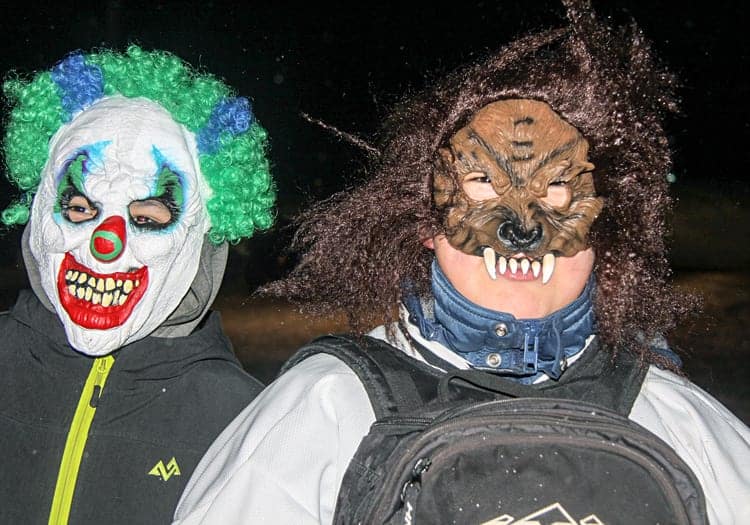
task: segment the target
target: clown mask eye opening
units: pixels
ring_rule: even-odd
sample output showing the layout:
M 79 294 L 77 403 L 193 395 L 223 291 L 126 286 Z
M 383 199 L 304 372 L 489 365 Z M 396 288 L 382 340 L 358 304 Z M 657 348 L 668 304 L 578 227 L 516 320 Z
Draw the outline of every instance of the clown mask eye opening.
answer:
M 69 195 L 64 194 L 61 199 L 60 206 L 62 216 L 71 223 L 82 223 L 90 220 L 94 218 L 98 215 L 98 209 L 84 196 L 79 194 Z
M 148 230 L 160 230 L 168 227 L 178 219 L 183 203 L 183 188 L 180 177 L 168 167 L 164 166 L 159 173 L 154 195 L 148 198 L 131 202 L 128 207 L 131 223 L 138 228 Z
M 130 202 L 128 208 L 131 224 L 139 228 L 154 230 L 164 229 L 173 223 L 175 216 L 168 200 L 157 198 L 152 198 L 143 200 Z
M 490 177 L 486 174 L 481 172 L 472 172 L 467 174 L 463 177 L 462 186 L 464 193 L 470 198 L 477 201 L 482 201 L 499 197 L 492 185 Z
M 571 190 L 568 181 L 561 180 L 550 183 L 548 186 L 546 196 L 542 197 L 541 201 L 550 206 L 557 208 L 565 208 L 570 204 L 571 198 Z

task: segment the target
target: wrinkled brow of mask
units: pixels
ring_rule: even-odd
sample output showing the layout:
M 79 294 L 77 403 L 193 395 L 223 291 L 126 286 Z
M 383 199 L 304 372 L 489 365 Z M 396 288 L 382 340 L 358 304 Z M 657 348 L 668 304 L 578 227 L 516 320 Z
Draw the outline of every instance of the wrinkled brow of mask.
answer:
M 570 168 L 578 165 L 589 170 L 594 167 L 587 162 L 588 144 L 578 131 L 559 116 L 546 103 L 530 100 L 507 100 L 490 104 L 479 111 L 468 125 L 457 132 L 451 140 L 451 148 L 455 154 L 460 176 L 474 168 L 483 168 L 493 181 L 501 175 L 515 187 L 527 186 L 535 182 L 536 176 L 549 167 L 568 163 Z

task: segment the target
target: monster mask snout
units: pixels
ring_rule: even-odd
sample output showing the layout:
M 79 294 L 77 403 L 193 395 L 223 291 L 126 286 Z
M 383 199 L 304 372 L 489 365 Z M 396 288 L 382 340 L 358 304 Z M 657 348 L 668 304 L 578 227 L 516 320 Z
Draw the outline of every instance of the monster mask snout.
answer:
M 497 229 L 497 237 L 500 243 L 513 252 L 524 252 L 533 250 L 539 247 L 543 239 L 543 230 L 541 225 L 537 224 L 530 228 L 526 228 L 517 220 L 512 219 L 503 221 Z

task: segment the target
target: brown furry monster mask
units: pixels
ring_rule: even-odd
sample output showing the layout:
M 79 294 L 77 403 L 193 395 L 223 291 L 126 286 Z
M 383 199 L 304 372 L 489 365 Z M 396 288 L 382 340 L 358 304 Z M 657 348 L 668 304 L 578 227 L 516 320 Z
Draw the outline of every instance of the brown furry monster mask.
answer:
M 436 207 L 443 212 L 445 233 L 452 246 L 468 254 L 483 256 L 489 276 L 495 280 L 497 271 L 504 275 L 505 271 L 541 274 L 543 284 L 552 276 L 555 256 L 571 256 L 587 247 L 587 235 L 592 223 L 602 209 L 604 199 L 596 196 L 592 174 L 594 167 L 587 159 L 589 145 L 576 128 L 566 122 L 544 102 L 526 99 L 510 99 L 491 103 L 478 111 L 471 121 L 451 138 L 449 147 L 439 150 L 447 169 L 437 171 L 433 183 L 433 193 Z

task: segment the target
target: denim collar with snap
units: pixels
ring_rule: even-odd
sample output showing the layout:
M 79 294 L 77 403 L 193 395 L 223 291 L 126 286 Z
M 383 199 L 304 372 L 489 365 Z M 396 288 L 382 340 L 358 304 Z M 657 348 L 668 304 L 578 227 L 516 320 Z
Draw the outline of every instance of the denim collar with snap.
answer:
M 432 308 L 426 308 L 417 296 L 409 295 L 405 298 L 404 303 L 409 313 L 409 321 L 418 327 L 422 336 L 428 340 L 439 342 L 463 358 L 475 368 L 518 377 L 523 383 L 531 383 L 543 373 L 554 379 L 558 379 L 567 365 L 567 360 L 585 348 L 586 339 L 594 332 L 594 317 L 592 297 L 595 286 L 593 272 L 580 296 L 567 306 L 541 319 L 516 319 L 513 315 L 488 309 L 471 302 L 460 294 L 449 281 L 434 260 L 432 266 Z

